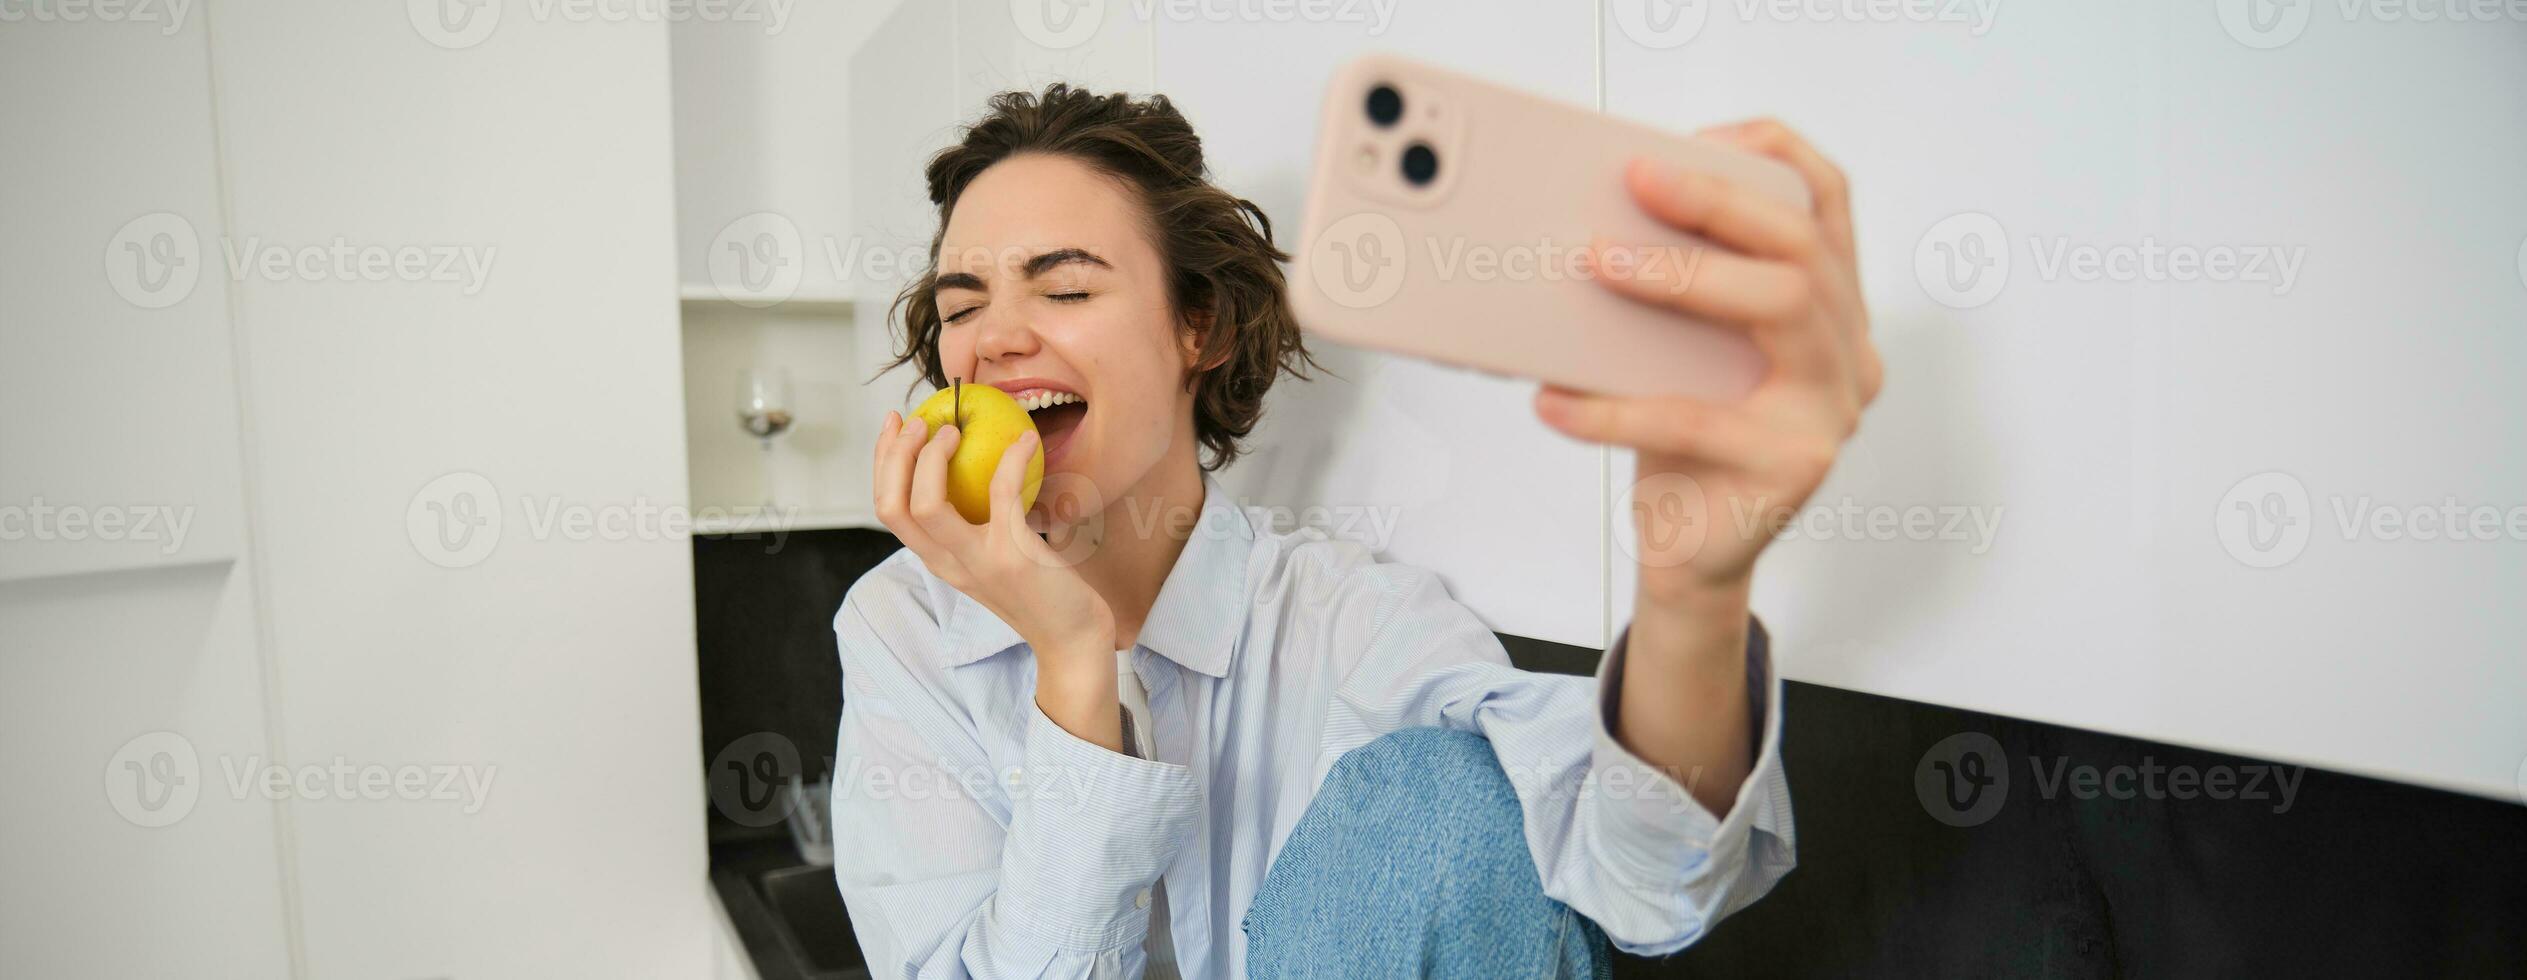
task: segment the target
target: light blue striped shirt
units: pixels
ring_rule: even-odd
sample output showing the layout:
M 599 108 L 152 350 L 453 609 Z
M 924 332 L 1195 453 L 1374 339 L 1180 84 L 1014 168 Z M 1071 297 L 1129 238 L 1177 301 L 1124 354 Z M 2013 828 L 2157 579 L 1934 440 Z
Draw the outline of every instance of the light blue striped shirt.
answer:
M 1139 634 L 1130 659 L 1147 691 L 1154 760 L 1117 754 L 1068 734 L 1035 707 L 1035 660 L 1013 629 L 900 550 L 853 585 L 834 621 L 845 683 L 833 786 L 835 871 L 855 932 L 876 977 L 1141 976 L 1153 889 L 1162 880 L 1179 969 L 1185 977 L 1244 977 L 1246 939 L 1238 926 L 1270 863 L 1338 757 L 1384 733 L 1415 725 L 1471 729 L 1487 735 L 1517 790 L 1544 891 L 1597 922 L 1621 949 L 1650 955 L 1676 951 L 1758 897 L 1794 865 L 1794 828 L 1779 754 L 1780 686 L 1759 643 L 1749 650 L 1750 697 L 1761 726 L 1757 761 L 1725 818 L 1715 817 L 1674 781 L 1620 746 L 1607 727 L 1624 656 L 1619 639 L 1593 679 L 1514 670 L 1497 638 L 1427 570 L 1377 560 L 1365 547 L 1307 528 L 1284 532 L 1236 505 L 1208 473 L 1204 509 Z

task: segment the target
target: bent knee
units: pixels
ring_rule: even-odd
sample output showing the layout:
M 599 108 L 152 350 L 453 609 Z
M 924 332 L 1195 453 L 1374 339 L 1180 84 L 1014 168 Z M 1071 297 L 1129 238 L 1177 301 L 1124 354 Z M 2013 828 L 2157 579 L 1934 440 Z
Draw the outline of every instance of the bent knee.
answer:
M 1505 821 L 1514 829 L 1523 821 L 1516 794 L 1488 739 L 1472 731 L 1424 727 L 1395 730 L 1343 755 L 1320 787 L 1319 800 L 1397 830 L 1441 826 L 1459 828 Z

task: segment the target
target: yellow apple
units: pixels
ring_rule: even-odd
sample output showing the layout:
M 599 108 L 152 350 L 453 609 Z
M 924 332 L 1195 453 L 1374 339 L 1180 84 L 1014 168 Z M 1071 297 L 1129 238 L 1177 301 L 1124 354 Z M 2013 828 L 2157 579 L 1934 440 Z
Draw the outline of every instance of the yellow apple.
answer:
M 961 400 L 956 386 L 940 390 L 916 408 L 914 415 L 927 423 L 932 434 L 954 420 L 960 429 L 960 439 L 951 458 L 946 476 L 946 498 L 969 523 L 982 524 L 990 522 L 990 490 L 994 471 L 1007 449 L 1036 426 L 1027 411 L 1013 398 L 994 386 L 963 383 Z M 1040 489 L 1045 461 L 1040 439 L 1028 464 L 1020 492 L 1020 510 L 1031 508 Z M 951 416 L 960 410 L 964 417 L 952 420 Z

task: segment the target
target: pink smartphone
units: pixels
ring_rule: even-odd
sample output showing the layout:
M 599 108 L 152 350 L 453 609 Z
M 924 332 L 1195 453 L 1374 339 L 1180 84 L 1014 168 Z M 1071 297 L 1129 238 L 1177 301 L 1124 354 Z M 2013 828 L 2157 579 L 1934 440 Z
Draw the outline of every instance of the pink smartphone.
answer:
M 1325 100 L 1299 252 L 1292 263 L 1290 294 L 1302 327 L 1335 341 L 1603 393 L 1735 398 L 1761 379 L 1763 356 L 1737 332 L 1624 298 L 1589 279 L 1579 253 L 1596 233 L 1616 244 L 1659 247 L 1633 253 L 1640 275 L 1689 276 L 1703 241 L 1640 212 L 1623 187 L 1623 169 L 1634 156 L 1713 174 L 1806 211 L 1811 198 L 1803 180 L 1787 165 L 1739 149 L 1650 128 L 1399 57 L 1376 55 L 1354 60 L 1335 74 Z

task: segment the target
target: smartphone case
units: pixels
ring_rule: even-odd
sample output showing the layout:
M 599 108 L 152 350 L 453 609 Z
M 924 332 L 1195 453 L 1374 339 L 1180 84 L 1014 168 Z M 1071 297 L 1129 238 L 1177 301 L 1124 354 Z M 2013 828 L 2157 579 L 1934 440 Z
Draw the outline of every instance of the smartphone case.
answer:
M 1588 278 L 1578 252 L 1597 234 L 1618 245 L 1677 246 L 1639 254 L 1645 276 L 1656 261 L 1678 277 L 1692 274 L 1694 252 L 1710 244 L 1642 213 L 1623 188 L 1624 167 L 1636 156 L 1717 175 L 1806 211 L 1812 201 L 1804 181 L 1788 165 L 1738 149 L 1651 128 L 1400 57 L 1375 55 L 1349 62 L 1328 84 L 1299 249 L 1291 263 L 1290 295 L 1303 329 L 1339 342 L 1598 392 L 1734 399 L 1761 379 L 1764 358 L 1740 333 L 1620 296 Z M 1406 154 L 1418 143 L 1435 155 L 1436 171 L 1418 187 L 1404 177 Z M 1384 126 L 1366 108 L 1379 85 L 1401 94 L 1400 116 Z

